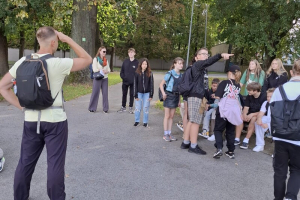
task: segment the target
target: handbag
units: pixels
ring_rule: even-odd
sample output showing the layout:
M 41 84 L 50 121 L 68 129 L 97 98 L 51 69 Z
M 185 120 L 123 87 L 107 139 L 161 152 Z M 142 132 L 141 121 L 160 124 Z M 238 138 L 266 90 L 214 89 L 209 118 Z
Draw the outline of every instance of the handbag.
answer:
M 164 102 L 162 93 L 159 86 L 158 91 L 158 95 L 159 99 L 162 103 L 163 100 Z M 166 87 L 167 87 L 166 83 L 163 85 L 164 91 L 166 91 Z M 167 83 L 169 83 L 171 77 L 173 76 L 171 72 L 170 75 L 170 76 Z
M 93 78 L 97 80 L 100 80 L 104 78 L 104 76 L 99 72 L 101 71 L 97 72 L 94 72 L 93 74 Z

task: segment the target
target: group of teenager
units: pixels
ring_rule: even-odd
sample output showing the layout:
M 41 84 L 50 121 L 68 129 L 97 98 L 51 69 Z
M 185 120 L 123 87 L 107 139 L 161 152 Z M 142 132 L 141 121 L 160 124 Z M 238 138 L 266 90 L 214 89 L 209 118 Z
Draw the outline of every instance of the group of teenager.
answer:
M 300 98 L 300 72 L 300 60 L 296 61 L 291 72 L 292 79 L 287 83 L 288 75 L 279 59 L 275 59 L 266 74 L 261 69 L 257 61 L 251 61 L 241 80 L 241 69 L 236 65 L 230 65 L 227 71 L 227 80 L 220 82 L 215 79 L 212 83 L 212 87 L 209 91 L 207 67 L 221 59 L 228 60 L 233 54 L 224 53 L 209 57 L 207 48 L 201 48 L 196 53 L 190 67 L 193 85 L 187 96 L 183 96 L 183 103 L 180 103 L 180 98 L 179 88 L 182 75 L 180 71 L 183 67 L 184 60 L 180 58 L 175 59 L 171 69 L 165 76 L 160 84 L 160 88 L 164 102 L 165 114 L 163 124 L 164 130 L 163 139 L 168 142 L 177 140 L 171 132 L 175 110 L 179 105 L 185 108 L 182 113 L 183 119 L 184 140 L 181 145 L 181 149 L 188 149 L 190 153 L 207 154 L 197 143 L 199 129 L 203 116 L 215 116 L 214 134 L 216 151 L 212 157 L 219 158 L 223 155 L 223 134 L 224 130 L 228 150 L 224 153 L 230 158 L 234 158 L 235 145 L 240 143 L 240 132 L 243 128 L 241 121 L 249 122 L 247 136 L 243 141 L 241 147 L 248 148 L 248 141 L 254 130 L 260 139 L 257 143 L 257 151 L 263 150 L 263 134 L 270 125 L 270 103 L 283 99 L 278 89 L 273 89 L 283 84 L 287 99 L 293 100 Z M 43 110 L 24 109 L 19 102 L 18 98 L 12 90 L 13 84 L 11 80 L 16 78 L 18 74 L 18 68 L 29 58 L 24 57 L 17 61 L 5 76 L 0 80 L 0 93 L 10 104 L 25 112 L 21 149 L 19 162 L 15 172 L 14 183 L 14 200 L 29 200 L 30 185 L 32 176 L 37 162 L 45 145 L 47 149 L 47 192 L 50 199 L 61 200 L 66 198 L 64 181 L 65 171 L 65 163 L 68 134 L 68 126 L 66 113 L 63 107 L 63 98 L 54 98 L 62 95 L 62 85 L 65 78 L 70 72 L 82 70 L 91 63 L 94 72 L 101 72 L 104 77 L 100 80 L 93 80 L 93 90 L 89 107 L 89 112 L 96 112 L 100 90 L 102 90 L 103 98 L 103 112 L 108 113 L 109 105 L 107 100 L 109 64 L 106 58 L 106 47 L 100 47 L 94 59 L 81 47 L 69 37 L 51 27 L 40 27 L 36 35 L 40 48 L 38 52 L 31 55 L 31 60 L 41 60 L 46 67 L 53 100 L 53 106 Z M 123 92 L 122 105 L 118 112 L 125 112 L 128 88 L 130 92 L 129 113 L 135 114 L 134 126 L 139 126 L 141 110 L 143 109 L 143 126 L 148 128 L 148 118 L 150 102 L 153 97 L 154 89 L 153 74 L 150 67 L 149 61 L 145 58 L 139 62 L 134 58 L 135 50 L 131 48 L 128 52 L 129 58 L 123 63 L 120 75 L 123 80 L 122 88 Z M 300 186 L 300 141 L 285 139 L 278 137 L 272 137 L 275 142 L 274 165 L 274 194 L 276 200 L 283 199 L 296 200 Z M 66 43 L 72 48 L 78 57 L 73 59 L 48 57 L 54 54 L 58 47 L 58 41 Z M 231 112 L 239 113 L 239 118 L 226 116 L 226 111 L 222 105 L 227 105 L 232 102 Z M 208 136 L 209 117 L 204 117 L 204 125 L 200 135 Z M 204 107 L 206 111 L 202 115 L 199 111 L 204 102 L 204 96 L 208 100 Z M 245 97 L 240 94 L 242 84 L 246 84 Z M 286 187 L 287 169 L 290 168 L 290 177 Z M 3 152 L 0 152 L 1 163 L 4 164 Z M 135 109 L 133 109 L 133 102 L 135 98 Z M 48 59 L 43 59 L 44 55 Z

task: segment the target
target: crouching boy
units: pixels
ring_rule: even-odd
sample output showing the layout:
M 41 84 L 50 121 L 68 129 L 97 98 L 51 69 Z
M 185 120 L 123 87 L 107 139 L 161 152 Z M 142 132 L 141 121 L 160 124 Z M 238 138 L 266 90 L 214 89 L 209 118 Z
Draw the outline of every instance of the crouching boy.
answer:
M 259 113 L 257 117 L 257 121 L 255 123 L 256 144 L 256 145 L 253 149 L 253 151 L 257 152 L 265 150 L 264 149 L 265 142 L 264 139 L 264 134 L 269 128 L 270 130 L 270 124 L 271 120 L 269 116 L 268 118 L 268 113 L 269 103 L 275 89 L 276 88 L 271 88 L 267 90 L 267 101 L 265 101 L 262 105 Z

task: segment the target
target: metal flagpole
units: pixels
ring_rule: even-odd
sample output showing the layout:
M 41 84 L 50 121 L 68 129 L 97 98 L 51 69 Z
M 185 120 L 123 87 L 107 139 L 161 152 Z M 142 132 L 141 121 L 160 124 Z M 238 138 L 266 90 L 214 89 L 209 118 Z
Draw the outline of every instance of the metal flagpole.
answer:
M 196 0 L 191 0 L 193 1 L 192 6 L 192 10 L 190 23 L 189 38 L 188 45 L 188 49 L 186 63 L 186 67 L 188 67 L 189 54 L 190 48 L 191 33 L 192 29 L 193 14 L 194 5 L 194 1 Z

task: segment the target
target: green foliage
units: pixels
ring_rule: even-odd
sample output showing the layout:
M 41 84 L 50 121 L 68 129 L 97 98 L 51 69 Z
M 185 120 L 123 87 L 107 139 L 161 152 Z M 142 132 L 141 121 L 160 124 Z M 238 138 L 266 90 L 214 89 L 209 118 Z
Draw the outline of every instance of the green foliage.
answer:
M 138 12 L 137 10 L 138 6 L 136 0 L 132 0 L 114 1 L 104 0 L 104 2 L 100 5 L 98 7 L 97 21 L 99 25 L 100 35 L 101 33 L 102 38 L 107 45 L 113 47 L 115 46 L 115 43 L 123 39 L 129 34 L 132 34 L 135 30 L 135 25 L 133 21 L 137 16 Z
M 236 0 L 215 0 L 212 5 L 213 18 L 218 25 L 218 33 L 219 31 L 218 39 L 225 42 L 232 44 L 243 51 L 243 56 L 248 59 L 255 56 L 256 52 L 266 56 L 264 60 L 268 63 L 270 59 L 276 56 L 281 57 L 283 53 L 283 50 L 291 49 L 291 47 L 296 45 L 291 39 L 289 30 L 291 30 L 300 16 L 300 5 L 298 1 L 275 0 L 277 1 L 269 0 L 268 1 L 262 0 L 242 1 Z

